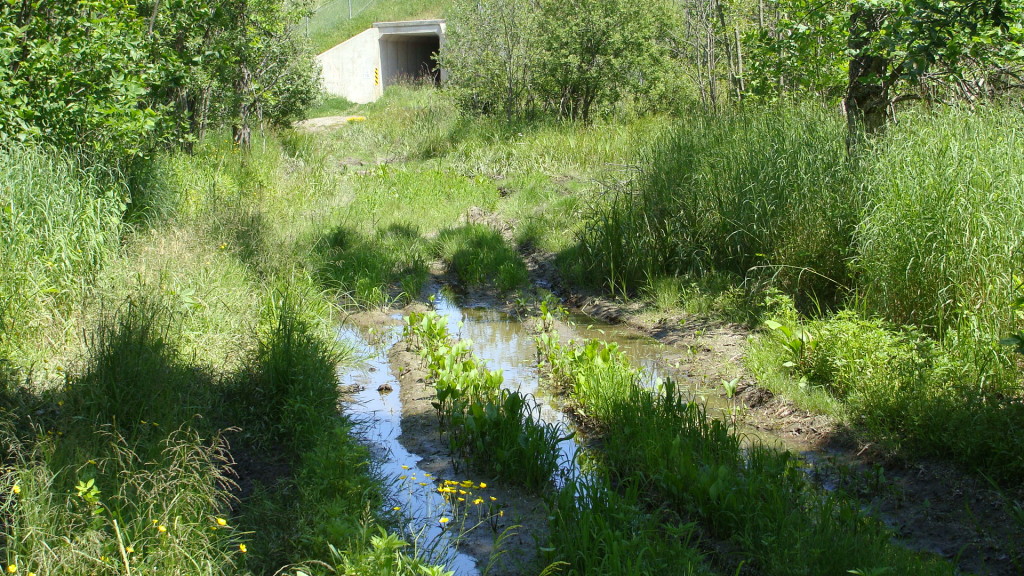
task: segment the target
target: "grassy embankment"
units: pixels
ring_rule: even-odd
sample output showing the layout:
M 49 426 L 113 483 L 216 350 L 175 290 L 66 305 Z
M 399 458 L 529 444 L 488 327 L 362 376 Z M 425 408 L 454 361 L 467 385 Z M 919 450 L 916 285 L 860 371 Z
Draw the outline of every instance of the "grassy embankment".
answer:
M 49 150 L 14 148 L 3 153 L 3 313 L 0 407 L 4 414 L 0 514 L 0 559 L 8 572 L 44 574 L 272 574 L 284 565 L 316 561 L 305 572 L 421 573 L 420 564 L 392 539 L 377 539 L 382 491 L 365 451 L 350 435 L 350 425 L 338 414 L 336 364 L 355 361 L 331 335 L 335 294 L 322 288 L 311 259 L 330 227 L 321 207 L 344 203 L 346 192 L 307 137 L 287 134 L 257 143 L 249 154 L 215 138 L 201 144 L 197 155 L 163 154 L 125 174 L 80 166 L 71 158 Z
M 322 0 L 307 23 L 308 36 L 315 52 L 321 53 L 354 36 L 371 27 L 374 22 L 441 18 L 450 0 L 392 0 L 385 2 L 377 0 L 351 0 L 352 18 L 349 18 L 350 1 L 346 0 Z
M 778 111 L 751 110 L 689 117 L 647 150 L 639 178 L 611 203 L 595 211 L 576 251 L 579 277 L 602 283 L 615 293 L 651 293 L 655 300 L 678 306 L 702 286 L 726 287 L 727 301 L 746 303 L 748 322 L 766 321 L 766 334 L 755 343 L 748 360 L 763 384 L 815 410 L 831 414 L 866 438 L 905 452 L 946 458 L 1012 485 L 1023 476 L 1024 414 L 1018 360 L 999 340 L 1020 331 L 1020 229 L 1024 216 L 1018 198 L 1024 175 L 1019 153 L 1020 113 L 1009 109 L 905 113 L 900 124 L 850 159 L 844 152 L 842 120 L 829 110 L 807 106 Z

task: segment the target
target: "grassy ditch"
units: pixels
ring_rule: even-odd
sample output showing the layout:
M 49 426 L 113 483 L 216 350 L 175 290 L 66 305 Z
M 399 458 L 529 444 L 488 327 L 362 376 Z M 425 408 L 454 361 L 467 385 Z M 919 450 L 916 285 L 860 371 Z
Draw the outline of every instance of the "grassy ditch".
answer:
M 323 290 L 315 248 L 330 228 L 314 209 L 338 202 L 337 175 L 322 170 L 322 155 L 303 137 L 286 135 L 259 139 L 249 154 L 232 147 L 221 135 L 203 142 L 194 154 L 160 154 L 125 173 L 99 172 L 48 150 L 9 149 L 3 170 L 14 186 L 3 186 L 4 255 L 14 264 L 0 271 L 0 284 L 19 305 L 6 311 L 0 335 L 0 410 L 3 414 L 0 484 L 0 555 L 5 571 L 42 574 L 243 574 L 356 572 L 403 574 L 444 573 L 412 557 L 412 547 L 386 534 L 387 520 L 377 515 L 383 491 L 365 448 L 356 442 L 338 408 L 336 366 L 355 362 L 347 348 L 333 340 L 334 291 Z
M 626 496 L 637 494 L 640 507 L 681 523 L 693 522 L 724 551 L 712 561 L 729 570 L 747 564 L 764 574 L 825 574 L 876 573 L 887 570 L 902 574 L 955 574 L 954 566 L 907 551 L 892 542 L 892 535 L 881 523 L 863 515 L 855 503 L 836 493 L 826 493 L 808 483 L 793 456 L 753 441 L 747 443 L 725 422 L 710 418 L 700 404 L 684 401 L 670 380 L 657 390 L 642 387 L 638 372 L 615 346 L 599 342 L 561 344 L 551 333 L 537 339 L 539 351 L 550 377 L 569 392 L 581 417 L 600 437 L 599 467 L 610 477 L 610 485 Z
M 501 389 L 501 373 L 488 370 L 471 352 L 471 342 L 453 339 L 447 329 L 447 320 L 432 311 L 409 316 L 405 332 L 426 362 L 436 391 L 435 407 L 443 429 L 447 432 L 451 454 L 469 463 L 474 469 L 523 486 L 546 499 L 552 511 L 550 518 L 551 540 L 541 549 L 548 568 L 568 574 L 604 574 L 611 575 L 660 574 L 667 570 L 680 574 L 709 574 L 701 554 L 689 541 L 695 538 L 695 526 L 666 519 L 659 513 L 643 509 L 638 492 L 623 494 L 613 489 L 610 476 L 579 475 L 557 488 L 553 480 L 557 471 L 568 472 L 572 463 L 559 461 L 558 442 L 565 440 L 559 427 L 541 421 L 535 400 L 518 392 Z

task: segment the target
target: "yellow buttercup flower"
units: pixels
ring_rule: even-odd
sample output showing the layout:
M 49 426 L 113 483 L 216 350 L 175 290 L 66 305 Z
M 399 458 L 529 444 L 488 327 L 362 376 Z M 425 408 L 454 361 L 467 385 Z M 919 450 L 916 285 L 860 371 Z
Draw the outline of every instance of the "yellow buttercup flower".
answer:
M 166 526 L 161 524 L 161 525 L 158 526 L 158 531 L 161 533 L 165 533 L 167 530 Z
M 473 501 L 474 506 L 475 505 L 478 505 L 484 502 L 485 501 L 481 498 L 478 498 Z
M 14 564 L 10 564 L 7 568 L 7 572 L 10 574 L 14 574 L 18 571 L 18 567 Z
M 12 488 L 12 492 L 17 495 L 21 493 L 21 489 L 19 485 L 17 484 L 15 484 Z
M 483 489 L 487 488 L 487 484 L 482 482 L 479 484 L 479 488 L 482 489 Z
M 446 517 L 442 517 L 439 519 L 439 523 L 443 525 L 444 524 L 448 524 L 446 523 L 450 522 L 450 519 Z
M 222 527 L 227 526 L 227 522 L 225 519 L 217 517 L 216 520 L 217 525 Z
M 244 544 L 240 544 L 239 547 L 240 552 L 243 553 L 247 553 L 247 546 Z

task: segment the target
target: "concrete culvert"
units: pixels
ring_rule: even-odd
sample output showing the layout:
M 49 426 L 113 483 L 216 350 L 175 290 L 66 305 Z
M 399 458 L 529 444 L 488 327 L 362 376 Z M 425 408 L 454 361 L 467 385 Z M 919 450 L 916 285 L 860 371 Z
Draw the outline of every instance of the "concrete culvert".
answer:
M 357 103 L 371 102 L 379 98 L 387 87 L 401 81 L 426 81 L 438 85 L 444 81 L 447 74 L 437 66 L 436 55 L 442 49 L 445 39 L 445 22 L 441 20 L 410 21 L 374 23 L 373 27 L 318 56 L 322 69 L 322 80 L 325 91 Z

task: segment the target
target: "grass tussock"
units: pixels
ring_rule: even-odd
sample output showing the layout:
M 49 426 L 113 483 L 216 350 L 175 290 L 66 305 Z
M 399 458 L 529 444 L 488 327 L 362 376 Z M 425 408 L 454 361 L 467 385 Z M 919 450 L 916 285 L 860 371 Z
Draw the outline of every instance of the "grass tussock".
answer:
M 436 252 L 464 286 L 469 287 L 492 284 L 499 290 L 505 292 L 524 287 L 528 281 L 528 274 L 524 263 L 515 250 L 507 244 L 499 232 L 486 225 L 480 224 L 471 224 L 456 228 L 443 230 L 435 240 Z

